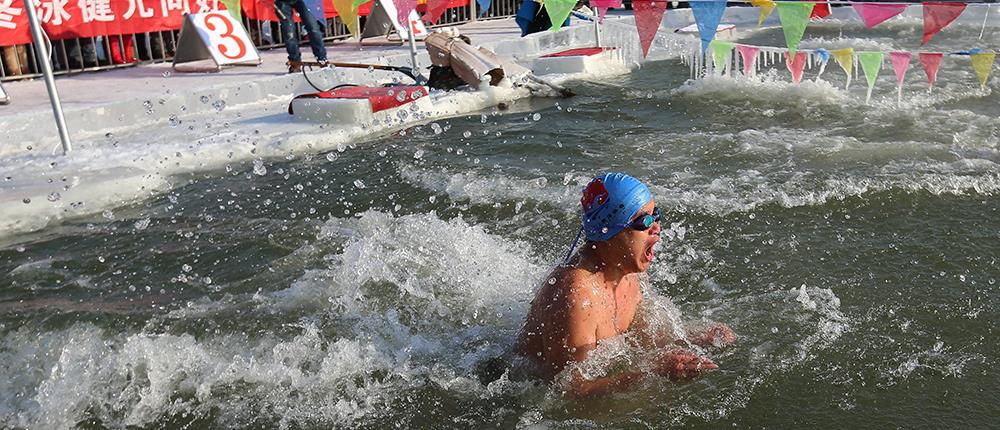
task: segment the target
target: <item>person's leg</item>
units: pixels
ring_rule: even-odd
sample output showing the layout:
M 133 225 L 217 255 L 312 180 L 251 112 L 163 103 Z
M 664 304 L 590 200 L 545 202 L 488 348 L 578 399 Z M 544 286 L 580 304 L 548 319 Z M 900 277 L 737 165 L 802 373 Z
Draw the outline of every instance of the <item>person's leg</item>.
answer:
M 279 18 L 281 32 L 283 41 L 285 45 L 289 61 L 301 61 L 301 54 L 299 50 L 298 39 L 298 35 L 295 28 L 292 15 L 293 11 L 292 4 L 281 0 L 277 0 L 274 4 Z
M 303 0 L 296 0 L 293 4 L 309 36 L 309 41 L 313 54 L 317 61 L 322 62 L 326 61 L 326 51 L 323 40 L 323 34 L 322 27 L 319 20 L 322 19 L 325 25 L 325 18 L 313 16 Z

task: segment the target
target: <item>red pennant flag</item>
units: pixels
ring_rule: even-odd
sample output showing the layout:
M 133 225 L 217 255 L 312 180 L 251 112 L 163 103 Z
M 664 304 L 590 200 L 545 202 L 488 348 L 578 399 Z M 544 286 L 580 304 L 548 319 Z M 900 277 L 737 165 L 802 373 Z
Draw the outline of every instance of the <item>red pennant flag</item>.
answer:
M 435 24 L 447 9 L 452 0 L 427 0 L 425 14 L 420 18 L 423 20 Z
M 819 2 L 815 4 L 809 19 L 821 19 L 826 17 L 831 14 L 831 9 L 829 3 L 823 3 Z
M 919 60 L 927 76 L 928 83 L 930 89 L 933 87 L 940 64 L 943 57 L 943 53 L 919 53 Z
M 923 5 L 924 33 L 923 40 L 921 45 L 925 45 L 938 32 L 947 26 L 959 16 L 963 12 L 966 7 L 966 3 L 944 2 L 925 2 Z
M 667 1 L 639 0 L 635 0 L 633 4 L 635 24 L 638 32 L 644 57 L 648 56 L 649 49 L 662 21 L 663 15 L 667 5 Z
M 790 57 L 790 55 L 787 51 L 785 54 L 786 62 L 786 68 L 792 73 L 792 83 L 799 84 L 801 80 L 806 62 L 808 54 L 804 52 L 797 52 L 793 61 Z

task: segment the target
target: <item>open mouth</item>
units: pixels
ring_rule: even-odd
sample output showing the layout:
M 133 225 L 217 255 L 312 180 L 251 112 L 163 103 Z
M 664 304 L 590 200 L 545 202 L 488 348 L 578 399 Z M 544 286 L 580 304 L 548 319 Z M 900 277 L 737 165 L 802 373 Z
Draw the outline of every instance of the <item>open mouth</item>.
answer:
M 648 262 L 652 261 L 654 257 L 654 248 L 658 240 L 654 240 L 648 243 L 647 244 L 644 254 L 645 260 Z

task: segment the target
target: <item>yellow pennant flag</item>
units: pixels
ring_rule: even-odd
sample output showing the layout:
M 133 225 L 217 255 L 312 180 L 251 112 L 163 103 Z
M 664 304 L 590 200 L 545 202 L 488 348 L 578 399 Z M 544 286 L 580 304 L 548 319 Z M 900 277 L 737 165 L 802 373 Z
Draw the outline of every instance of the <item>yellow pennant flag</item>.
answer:
M 847 82 L 845 86 L 845 90 L 848 89 L 851 81 L 854 59 L 854 53 L 853 48 L 843 48 L 841 49 L 831 50 L 830 53 L 835 59 L 840 67 L 844 70 L 847 75 Z
M 996 55 L 995 53 L 981 53 L 979 54 L 974 54 L 970 55 L 973 68 L 981 84 L 981 88 L 985 89 L 985 84 L 990 74 Z
M 771 14 L 776 6 L 775 2 L 772 0 L 751 0 L 751 5 L 760 8 L 760 13 L 758 23 L 758 27 L 760 27 L 765 19 Z
M 360 34 L 358 26 L 357 13 L 357 6 L 354 5 L 354 0 L 332 0 L 334 8 L 339 16 L 341 21 L 348 29 L 351 35 L 358 39 Z

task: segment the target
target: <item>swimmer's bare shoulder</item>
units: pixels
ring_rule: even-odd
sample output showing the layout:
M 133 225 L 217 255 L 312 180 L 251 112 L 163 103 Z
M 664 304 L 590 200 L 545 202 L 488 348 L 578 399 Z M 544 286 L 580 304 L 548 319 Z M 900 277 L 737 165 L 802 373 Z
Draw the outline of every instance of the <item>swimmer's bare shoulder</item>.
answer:
M 588 285 L 592 281 L 593 273 L 575 267 L 561 266 L 553 271 L 536 295 L 519 342 L 518 350 L 524 355 L 533 358 L 542 368 L 544 377 L 550 378 L 561 371 L 569 362 L 581 360 L 596 344 L 596 323 L 590 315 L 588 303 L 593 302 L 595 290 Z

